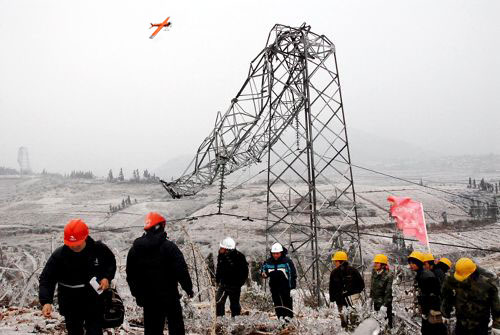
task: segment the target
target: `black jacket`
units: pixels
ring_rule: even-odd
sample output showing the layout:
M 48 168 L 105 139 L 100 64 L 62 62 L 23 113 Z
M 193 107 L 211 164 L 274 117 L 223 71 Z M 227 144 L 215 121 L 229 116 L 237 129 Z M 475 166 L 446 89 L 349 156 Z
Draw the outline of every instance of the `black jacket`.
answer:
M 114 277 L 116 270 L 116 261 L 114 255 L 108 247 L 103 243 L 99 241 L 95 241 L 89 236 L 86 241 L 86 247 L 80 252 L 73 252 L 69 247 L 65 246 L 60 247 L 54 251 L 48 260 L 40 276 L 39 285 L 39 299 L 41 304 L 52 304 L 56 285 L 58 283 L 58 298 L 60 311 L 63 315 L 73 309 L 78 305 L 92 304 L 97 301 L 98 295 L 90 285 L 89 282 L 95 276 L 98 282 L 102 279 L 105 278 L 111 281 Z
M 248 277 L 248 264 L 245 257 L 242 253 L 237 250 L 229 250 L 223 254 L 219 254 L 217 259 L 216 280 L 217 284 L 224 286 L 233 287 L 240 287 L 244 285 Z
M 439 267 L 436 264 L 432 269 L 432 271 L 438 280 L 439 282 L 440 287 L 442 287 L 443 284 L 446 276 L 445 272 Z
M 126 267 L 127 281 L 132 294 L 136 299 L 140 306 L 143 304 L 144 300 L 150 298 L 159 299 L 180 298 L 177 286 L 179 282 L 184 291 L 189 295 L 193 295 L 193 286 L 183 254 L 175 244 L 167 239 L 166 233 L 161 229 L 160 230 L 148 232 L 134 241 L 133 245 L 128 254 Z
M 440 311 L 440 294 L 441 286 L 438 279 L 432 271 L 426 270 L 418 270 L 415 279 L 418 289 L 418 294 L 417 296 L 419 304 L 420 305 L 422 314 L 427 315 L 431 309 L 436 311 Z
M 272 256 L 265 261 L 262 267 L 261 272 L 266 273 L 269 279 L 269 283 L 271 291 L 276 290 L 286 289 L 288 290 L 296 288 L 296 281 L 297 275 L 295 267 L 293 261 L 287 257 L 287 251 L 285 248 L 281 256 L 277 261 Z
M 364 281 L 361 275 L 358 270 L 348 264 L 348 262 L 345 262 L 333 270 L 330 275 L 329 289 L 330 299 L 331 302 L 336 302 L 340 307 L 340 305 L 344 306 L 347 305 L 345 298 L 354 294 L 362 292 L 365 287 Z

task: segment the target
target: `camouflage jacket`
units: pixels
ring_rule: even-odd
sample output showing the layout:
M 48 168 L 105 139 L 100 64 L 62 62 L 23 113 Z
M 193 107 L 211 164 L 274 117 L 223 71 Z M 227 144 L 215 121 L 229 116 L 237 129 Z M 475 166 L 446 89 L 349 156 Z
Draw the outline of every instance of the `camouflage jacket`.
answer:
M 457 322 L 465 329 L 473 330 L 482 327 L 487 327 L 491 315 L 493 319 L 493 328 L 500 328 L 500 303 L 499 292 L 493 278 L 486 276 L 479 270 L 472 274 L 469 278 L 462 282 L 457 281 L 453 275 L 447 276 L 442 288 L 442 299 L 441 310 L 444 316 L 449 318 L 453 307 L 456 310 Z
M 392 302 L 393 297 L 392 293 L 392 289 L 393 275 L 389 270 L 384 270 L 380 273 L 374 270 L 372 271 L 371 280 L 370 296 L 374 304 L 374 305 L 379 307 L 383 305 L 388 307 Z

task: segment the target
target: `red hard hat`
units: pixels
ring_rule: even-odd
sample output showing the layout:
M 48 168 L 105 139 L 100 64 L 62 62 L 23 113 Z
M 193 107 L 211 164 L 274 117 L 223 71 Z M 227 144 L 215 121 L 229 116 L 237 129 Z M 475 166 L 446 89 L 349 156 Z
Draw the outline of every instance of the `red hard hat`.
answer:
M 151 212 L 147 214 L 145 219 L 144 230 L 147 230 L 159 224 L 167 222 L 163 216 L 156 212 Z
M 68 246 L 76 246 L 81 245 L 85 241 L 89 234 L 88 228 L 84 221 L 80 219 L 72 219 L 67 224 L 64 229 L 64 244 Z

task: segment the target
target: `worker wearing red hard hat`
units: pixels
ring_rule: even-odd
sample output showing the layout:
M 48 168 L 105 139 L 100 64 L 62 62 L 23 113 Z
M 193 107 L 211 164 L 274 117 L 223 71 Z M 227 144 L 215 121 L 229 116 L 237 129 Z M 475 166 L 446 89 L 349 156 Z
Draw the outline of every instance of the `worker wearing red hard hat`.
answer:
M 102 335 L 102 330 L 101 322 L 103 310 L 103 303 L 102 298 L 89 282 L 94 279 L 99 283 L 99 290 L 107 290 L 116 272 L 116 260 L 110 249 L 102 242 L 93 240 L 89 235 L 89 228 L 82 219 L 73 219 L 64 227 L 64 245 L 55 250 L 48 260 L 40 276 L 39 295 L 43 315 L 47 318 L 51 317 L 54 292 L 57 284 L 59 311 L 64 316 L 67 330 L 69 335 L 84 333 L 88 335 Z
M 185 333 L 180 296 L 177 287 L 179 283 L 189 297 L 193 297 L 193 286 L 183 254 L 175 244 L 167 239 L 167 235 L 165 231 L 166 219 L 157 212 L 151 212 L 146 215 L 144 226 L 145 233 L 134 241 L 133 245 L 128 254 L 126 268 L 127 280 L 132 294 L 135 298 L 138 305 L 144 309 L 144 326 L 145 334 L 151 335 L 162 334 L 167 318 L 169 334 L 176 335 Z

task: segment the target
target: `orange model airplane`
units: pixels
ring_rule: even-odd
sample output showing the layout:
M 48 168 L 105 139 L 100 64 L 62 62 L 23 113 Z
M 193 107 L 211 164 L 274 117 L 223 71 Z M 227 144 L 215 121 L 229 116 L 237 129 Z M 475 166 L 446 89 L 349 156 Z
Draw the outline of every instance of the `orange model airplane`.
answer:
M 152 39 L 159 33 L 162 28 L 166 28 L 170 26 L 171 26 L 171 22 L 168 22 L 168 21 L 170 17 L 166 17 L 168 18 L 162 23 L 156 24 L 151 23 L 151 25 L 150 29 L 154 27 L 158 27 L 150 37 L 150 39 Z

